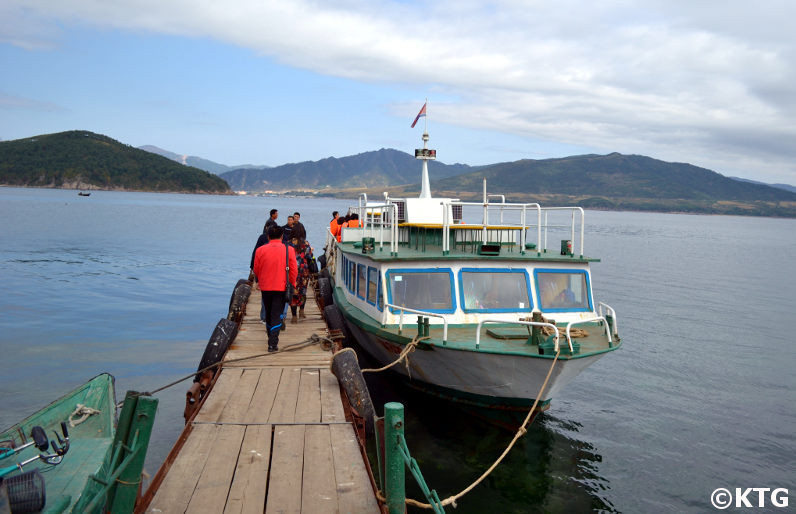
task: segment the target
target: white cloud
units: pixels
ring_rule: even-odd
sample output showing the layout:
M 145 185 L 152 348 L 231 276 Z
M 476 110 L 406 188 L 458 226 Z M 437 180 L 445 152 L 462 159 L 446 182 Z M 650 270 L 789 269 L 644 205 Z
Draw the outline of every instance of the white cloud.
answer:
M 566 0 L 554 3 L 535 1 L 443 1 L 427 6 L 396 2 L 351 0 L 334 2 L 295 0 L 288 2 L 187 0 L 120 2 L 103 0 L 7 0 L 4 14 L 17 14 L 17 44 L 41 45 L 49 28 L 62 20 L 106 27 L 212 38 L 248 48 L 291 66 L 368 82 L 413 84 L 433 88 L 458 102 L 433 104 L 435 119 L 468 127 L 483 128 L 607 151 L 641 153 L 665 159 L 691 162 L 729 174 L 743 174 L 739 166 L 763 169 L 781 181 L 796 182 L 796 97 L 794 93 L 794 33 L 790 24 L 796 9 L 790 1 L 773 1 L 760 5 L 732 1 L 712 2 L 654 1 L 631 4 L 615 1 L 588 3 Z

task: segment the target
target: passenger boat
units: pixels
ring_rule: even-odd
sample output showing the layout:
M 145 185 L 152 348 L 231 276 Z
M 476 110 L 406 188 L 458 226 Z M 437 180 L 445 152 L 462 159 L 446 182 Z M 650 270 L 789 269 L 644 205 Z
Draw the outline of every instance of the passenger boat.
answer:
M 137 498 L 143 465 L 157 405 L 156 399 L 128 392 L 117 422 L 114 380 L 110 374 L 100 374 L 22 421 L 0 433 L 0 467 L 3 485 L 0 489 L 0 507 L 10 505 L 11 512 L 81 512 L 132 512 Z
M 551 399 L 588 366 L 620 346 L 615 310 L 593 298 L 590 264 L 599 260 L 584 255 L 584 209 L 577 207 L 544 207 L 534 203 L 506 203 L 504 195 L 487 195 L 485 181 L 482 203 L 430 196 L 428 161 L 436 158 L 436 151 L 428 148 L 428 132 L 423 133 L 423 148 L 415 151 L 416 158 L 422 161 L 421 191 L 418 198 L 391 198 L 386 192 L 383 200 L 372 202 L 364 194 L 350 211 L 359 214 L 360 228 L 343 228 L 340 242 L 328 232 L 325 257 L 328 270 L 318 282 L 323 300 L 335 306 L 327 318 L 340 316 L 343 327 L 360 348 L 383 365 L 393 362 L 416 337 L 423 337 L 405 363 L 393 367 L 411 386 L 457 402 L 505 426 L 517 426 L 534 403 L 557 352 L 559 356 L 536 410 L 547 410 Z M 547 248 L 549 235 L 564 234 L 560 248 Z M 480 218 L 480 222 L 465 221 L 465 216 Z

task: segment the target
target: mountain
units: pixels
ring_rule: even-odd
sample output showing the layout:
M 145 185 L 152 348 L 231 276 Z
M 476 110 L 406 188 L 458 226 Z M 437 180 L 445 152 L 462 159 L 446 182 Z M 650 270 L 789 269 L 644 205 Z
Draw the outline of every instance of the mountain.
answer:
M 16 140 L 0 142 L 0 184 L 14 186 L 176 192 L 205 193 L 230 193 L 229 186 L 220 178 L 197 168 L 176 163 L 167 158 L 123 144 L 106 136 L 86 131 L 69 131 Z
M 768 186 L 796 193 L 796 186 L 785 184 L 778 183 L 770 184 L 749 179 L 746 179 L 738 177 L 730 177 L 731 179 L 742 182 Z
M 145 145 L 137 148 L 160 155 L 185 165 L 194 167 L 218 175 L 234 168 L 195 156 L 180 155 L 153 145 Z
M 796 216 L 796 193 L 760 184 L 742 183 L 707 169 L 683 163 L 670 163 L 643 156 L 614 153 L 607 155 L 585 155 L 543 160 L 523 160 L 486 166 L 477 171 L 453 177 L 432 180 L 432 190 L 477 198 L 482 190 L 485 177 L 491 192 L 510 192 L 512 197 L 550 205 L 550 200 L 574 202 L 585 207 L 616 209 L 651 210 L 740 214 Z
M 286 164 L 266 169 L 236 169 L 222 174 L 221 177 L 228 182 L 233 190 L 244 190 L 250 192 L 300 190 L 315 190 L 329 187 L 333 189 L 371 187 L 383 187 L 418 182 L 420 178 L 420 163 L 410 154 L 395 149 L 383 149 L 340 158 L 331 157 L 316 161 Z M 447 165 L 437 161 L 430 161 L 429 166 L 429 173 L 437 177 L 448 177 L 472 171 L 478 168 L 460 164 Z

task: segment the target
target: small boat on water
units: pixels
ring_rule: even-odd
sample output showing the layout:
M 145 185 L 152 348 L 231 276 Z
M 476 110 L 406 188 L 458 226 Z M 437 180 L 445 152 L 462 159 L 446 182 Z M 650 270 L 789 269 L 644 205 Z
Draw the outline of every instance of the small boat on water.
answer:
M 0 508 L 10 505 L 11 512 L 121 512 L 132 512 L 137 496 L 144 461 L 158 400 L 128 392 L 117 422 L 114 380 L 110 374 L 100 374 L 22 421 L 0 433 L 0 475 L 3 483 L 0 487 Z M 53 450 L 47 449 L 48 436 Z
M 89 192 L 85 192 L 81 191 L 77 194 L 80 196 L 89 196 L 92 194 Z
M 327 322 L 340 325 L 358 346 L 382 365 L 395 361 L 416 338 L 416 348 L 403 363 L 392 368 L 411 386 L 456 402 L 502 425 L 516 428 L 534 403 L 557 352 L 558 356 L 535 412 L 547 409 L 552 398 L 589 365 L 620 346 L 616 313 L 610 306 L 594 300 L 590 264 L 599 260 L 584 255 L 584 209 L 577 207 L 542 207 L 538 204 L 506 203 L 504 195 L 487 195 L 484 181 L 483 201 L 477 203 L 430 196 L 428 161 L 436 158 L 436 151 L 428 148 L 429 135 L 425 132 L 423 148 L 414 152 L 422 162 L 421 192 L 418 198 L 390 198 L 386 193 L 383 201 L 369 202 L 364 194 L 350 212 L 358 214 L 361 227 L 343 228 L 340 241 L 328 232 L 325 257 L 327 268 L 319 282 L 320 294 L 328 306 Z M 549 234 L 563 234 L 560 250 L 546 247 Z M 464 214 L 481 218 L 479 222 L 465 221 Z

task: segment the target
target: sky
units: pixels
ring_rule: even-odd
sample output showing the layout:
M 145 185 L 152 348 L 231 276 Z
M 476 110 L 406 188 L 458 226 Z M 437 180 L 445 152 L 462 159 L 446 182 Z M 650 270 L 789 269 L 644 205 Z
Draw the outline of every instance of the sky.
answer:
M 133 146 L 152 145 L 180 154 L 197 156 L 227 165 L 273 165 L 349 155 L 388 147 L 408 152 L 420 146 L 425 122 L 440 162 L 473 165 L 594 153 L 640 154 L 671 162 L 686 162 L 724 174 L 773 183 L 796 183 L 796 1 L 642 0 L 635 1 L 443 0 L 428 3 L 409 0 L 213 0 L 3 0 L 0 4 L 0 139 L 9 140 L 68 130 L 91 130 Z M 414 128 L 409 127 L 427 98 L 429 115 Z

